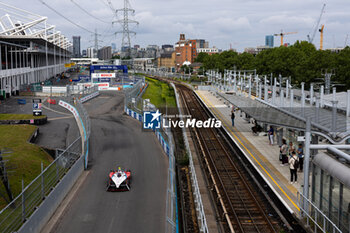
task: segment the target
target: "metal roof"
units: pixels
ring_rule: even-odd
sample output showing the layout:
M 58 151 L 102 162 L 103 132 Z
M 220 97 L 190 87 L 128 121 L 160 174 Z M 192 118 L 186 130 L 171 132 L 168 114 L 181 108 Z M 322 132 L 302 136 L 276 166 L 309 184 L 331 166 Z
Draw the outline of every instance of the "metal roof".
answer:
M 337 113 L 336 126 L 335 131 L 332 130 L 332 112 L 326 109 L 311 107 L 298 108 L 298 107 L 291 108 L 285 107 L 279 107 L 272 105 L 269 103 L 257 98 L 230 94 L 221 92 L 217 92 L 219 96 L 220 96 L 252 117 L 259 122 L 299 130 L 305 132 L 307 116 L 312 118 L 312 130 L 324 133 L 335 140 L 340 137 L 342 138 L 350 136 L 350 131 L 347 130 L 346 118 L 344 114 Z

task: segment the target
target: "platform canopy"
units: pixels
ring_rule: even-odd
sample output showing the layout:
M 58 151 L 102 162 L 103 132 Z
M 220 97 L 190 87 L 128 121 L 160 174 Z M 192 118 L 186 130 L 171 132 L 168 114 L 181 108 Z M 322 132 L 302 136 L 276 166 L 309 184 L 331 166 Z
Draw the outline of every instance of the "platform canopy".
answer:
M 274 107 L 260 99 L 252 97 L 241 96 L 231 93 L 226 93 L 218 92 L 219 95 L 227 101 L 240 109 L 258 122 L 278 126 L 280 126 L 301 131 L 305 131 L 306 125 L 306 120 L 308 117 L 312 118 L 312 130 L 323 133 L 333 139 L 336 140 L 350 136 L 350 132 L 347 128 L 346 116 L 338 112 L 336 115 L 336 119 L 335 130 L 332 130 L 332 111 L 325 109 L 313 107 L 296 108 L 286 108 Z

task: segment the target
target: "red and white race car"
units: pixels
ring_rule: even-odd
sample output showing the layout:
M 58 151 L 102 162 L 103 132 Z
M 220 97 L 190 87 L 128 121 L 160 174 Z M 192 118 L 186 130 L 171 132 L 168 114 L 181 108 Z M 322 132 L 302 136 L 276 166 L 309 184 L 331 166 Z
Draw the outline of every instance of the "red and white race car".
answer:
M 110 171 L 107 183 L 107 191 L 128 191 L 130 190 L 131 176 L 131 171 L 129 170 L 126 171 L 121 169 L 119 166 L 117 171 L 113 170 Z

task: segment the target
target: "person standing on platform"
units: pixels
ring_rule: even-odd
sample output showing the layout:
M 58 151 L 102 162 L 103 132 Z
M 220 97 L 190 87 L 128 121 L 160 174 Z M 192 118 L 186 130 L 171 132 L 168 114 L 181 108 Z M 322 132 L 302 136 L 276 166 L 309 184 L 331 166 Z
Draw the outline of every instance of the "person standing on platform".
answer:
M 234 106 L 233 106 L 231 111 L 231 115 L 232 127 L 234 127 L 235 114 L 234 113 Z
M 287 147 L 286 140 L 284 139 L 282 139 L 282 146 L 280 148 L 281 158 L 281 162 L 282 162 L 281 166 L 286 166 L 284 165 L 288 164 L 288 160 L 287 153 L 288 145 Z
M 292 152 L 292 156 L 289 160 L 289 162 L 291 178 L 290 180 L 291 184 L 296 183 L 297 183 L 297 171 L 299 163 L 299 159 L 294 151 Z
M 288 153 L 290 157 L 292 157 L 292 153 L 295 152 L 295 148 L 292 141 L 289 142 Z
M 268 132 L 269 141 L 269 145 L 271 145 L 272 146 L 274 142 L 273 140 L 274 134 L 274 130 L 272 126 L 270 126 L 270 128 Z
M 300 164 L 299 168 L 299 171 L 302 172 L 303 170 L 303 164 L 304 154 L 302 144 L 299 144 L 298 147 L 297 152 L 299 160 L 299 166 Z

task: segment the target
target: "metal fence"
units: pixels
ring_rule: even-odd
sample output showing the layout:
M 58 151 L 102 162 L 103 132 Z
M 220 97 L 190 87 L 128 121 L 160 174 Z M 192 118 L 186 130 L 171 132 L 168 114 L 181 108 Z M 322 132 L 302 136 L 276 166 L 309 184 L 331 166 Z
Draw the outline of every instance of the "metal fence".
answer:
M 44 169 L 42 164 L 41 166 L 42 170 L 39 176 L 37 176 L 30 184 L 24 187 L 22 180 L 22 191 L 13 201 L 0 211 L 0 232 L 4 233 L 17 231 L 26 220 L 36 209 L 45 198 L 52 190 L 80 156 L 81 156 L 81 139 L 79 136 L 67 149 L 61 152 L 49 166 Z
M 193 188 L 193 192 L 197 214 L 198 221 L 200 226 L 200 232 L 207 233 L 209 232 L 205 215 L 204 208 L 202 201 L 196 173 L 193 161 L 193 159 L 188 140 L 187 135 L 185 129 L 182 130 L 187 154 L 189 155 L 189 164 L 191 179 L 191 183 Z M 175 84 L 171 84 L 174 89 L 176 98 L 177 106 L 180 106 L 179 101 L 179 96 L 176 90 Z M 181 119 L 184 114 L 181 108 L 179 108 L 179 114 Z
M 297 195 L 298 201 L 298 205 L 300 209 L 300 217 L 306 221 L 306 225 L 312 230 L 316 233 L 318 232 L 322 232 L 326 233 L 328 232 L 339 233 L 343 232 L 336 226 L 336 224 L 331 221 L 312 201 L 307 198 L 301 193 L 298 192 Z M 305 202 L 307 203 L 306 206 L 309 207 L 305 209 L 304 206 Z
M 89 87 L 86 87 L 82 85 L 68 85 L 67 88 L 67 92 L 66 96 L 73 96 L 77 98 L 82 98 L 87 95 L 91 94 L 98 91 L 98 87 L 97 85 Z
M 41 171 L 41 172 L 26 188 L 22 182 L 22 191 L 13 201 L 0 211 L 0 233 L 13 232 L 19 229 L 22 224 L 26 221 L 50 192 L 59 182 L 72 166 L 80 157 L 83 154 L 85 162 L 85 169 L 87 168 L 88 160 L 89 136 L 90 138 L 91 127 L 89 115 L 81 103 L 80 98 L 97 91 L 97 88 L 87 88 L 82 93 L 72 94 L 66 97 L 59 98 L 62 100 L 70 104 L 76 108 L 84 130 L 84 135 L 79 136 L 68 148 L 61 152 L 57 153 L 55 160 L 47 167 Z M 82 142 L 84 146 L 82 149 Z
M 68 97 L 65 97 L 59 98 L 63 101 L 71 105 L 77 110 L 78 114 L 79 120 L 81 120 L 81 124 L 83 128 L 83 133 L 82 137 L 83 143 L 83 148 L 82 152 L 84 157 L 85 163 L 85 169 L 87 169 L 88 165 L 89 145 L 89 140 L 91 132 L 91 123 L 90 118 L 80 99 L 84 97 L 97 91 L 99 90 L 94 87 L 92 87 L 87 89 L 84 93 L 84 95 L 81 95 L 73 94 Z
M 191 74 L 171 73 L 173 72 L 159 71 L 160 70 L 156 71 L 155 70 L 151 71 L 146 71 L 140 70 L 142 71 L 136 71 L 138 72 L 152 76 L 155 76 L 167 78 L 175 78 L 183 80 L 189 80 L 191 78 Z
M 165 233 L 175 233 L 177 228 L 177 203 L 176 190 L 175 167 L 174 142 L 171 130 L 162 128 L 154 131 L 165 152 L 169 157 L 169 164 L 167 182 L 166 210 L 166 214 Z M 143 101 L 142 97 L 148 85 L 141 80 L 135 84 L 133 88 L 125 91 L 125 109 L 129 111 L 133 111 L 143 116 Z

